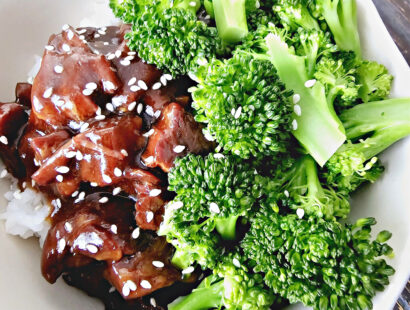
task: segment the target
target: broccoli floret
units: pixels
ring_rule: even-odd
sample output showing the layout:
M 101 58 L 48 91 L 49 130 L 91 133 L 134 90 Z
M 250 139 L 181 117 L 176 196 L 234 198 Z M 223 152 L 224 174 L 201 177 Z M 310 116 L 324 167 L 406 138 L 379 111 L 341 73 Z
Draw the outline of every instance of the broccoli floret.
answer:
M 287 45 L 286 33 L 271 25 L 267 27 L 260 27 L 256 32 L 249 34 L 245 40 L 243 45 L 237 48 L 234 53 L 241 56 L 248 54 L 255 58 L 270 60 L 275 67 L 281 80 L 283 81 L 287 89 L 294 92 L 293 100 L 295 113 L 293 113 L 292 130 L 293 134 L 306 149 L 309 154 L 322 166 L 346 140 L 343 127 L 334 110 L 333 106 L 328 104 L 324 86 L 319 82 L 310 79 L 308 75 L 308 69 L 305 62 L 306 58 L 302 56 L 296 56 L 292 48 Z
M 296 31 L 300 27 L 306 30 L 311 30 L 313 29 L 320 30 L 320 27 L 317 21 L 311 14 L 308 7 L 309 5 L 309 1 L 303 0 L 276 0 L 273 9 L 278 16 L 283 26 L 287 29 L 292 31 Z
M 357 13 L 356 0 L 315 0 L 316 4 L 316 10 L 321 12 L 329 27 L 334 37 L 336 43 L 341 50 L 354 52 L 359 59 L 361 56 L 361 47 L 357 21 Z
M 197 73 L 198 85 L 192 89 L 193 106 L 196 111 L 196 120 L 207 124 L 206 133 L 218 142 L 220 147 L 243 158 L 247 158 L 261 154 L 270 155 L 287 152 L 291 131 L 292 113 L 293 109 L 290 98 L 292 93 L 287 91 L 277 75 L 275 68 L 269 60 L 254 59 L 251 55 L 237 55 L 227 60 L 213 60 L 207 65 L 200 68 Z
M 272 6 L 268 7 L 261 6 L 260 8 L 247 14 L 248 22 L 248 27 L 250 31 L 255 31 L 258 27 L 263 26 L 268 26 L 269 23 L 277 24 L 278 20 L 277 16 L 273 13 Z
M 198 65 L 206 60 L 226 53 L 226 49 L 218 36 L 217 28 L 207 26 L 204 22 L 197 20 L 196 13 L 202 3 L 198 0 L 185 0 L 175 1 L 163 0 L 159 1 L 135 0 L 129 0 L 119 4 L 117 0 L 112 0 L 111 5 L 116 16 L 133 25 L 131 31 L 125 35 L 130 49 L 137 51 L 139 56 L 145 61 L 176 76 L 194 71 Z
M 357 82 L 356 75 L 357 71 L 357 67 L 350 57 L 355 54 L 351 52 L 349 53 L 342 53 L 333 57 L 322 57 L 316 67 L 315 78 L 325 86 L 328 102 L 330 104 L 334 104 L 335 108 L 338 112 L 355 105 L 359 97 L 359 90 L 360 86 Z
M 319 179 L 317 167 L 315 161 L 309 156 L 304 156 L 297 160 L 291 168 L 284 173 L 277 172 L 274 176 L 278 185 L 278 191 L 280 194 L 281 205 L 279 209 L 285 206 L 295 210 L 299 209 L 303 209 L 306 214 L 329 219 L 340 218 L 344 218 L 350 213 L 350 205 L 346 196 L 338 193 L 328 186 L 322 185 Z
M 177 248 L 177 254 L 172 261 L 182 268 L 186 268 L 196 262 L 204 268 L 212 268 L 219 260 L 219 256 L 222 249 L 219 243 L 222 239 L 227 240 L 232 240 L 236 238 L 238 218 L 248 215 L 252 210 L 256 202 L 263 194 L 263 190 L 267 185 L 267 178 L 260 176 L 250 164 L 243 162 L 240 158 L 229 156 L 225 157 L 220 154 L 211 154 L 206 157 L 192 155 L 176 160 L 175 166 L 168 175 L 169 185 L 169 191 L 175 191 L 177 195 L 173 201 L 166 209 L 165 219 L 159 231 L 159 235 L 166 235 L 168 240 Z
M 389 95 L 393 78 L 393 76 L 389 74 L 388 70 L 382 65 L 372 61 L 364 61 L 358 69 L 358 81 L 361 85 L 359 92 L 360 98 L 365 102 L 375 101 L 380 100 L 386 99 Z
M 259 274 L 252 274 L 246 267 L 240 254 L 231 254 L 221 257 L 222 261 L 213 271 L 212 275 L 204 279 L 198 287 L 189 295 L 177 300 L 168 306 L 168 310 L 192 310 L 219 309 L 223 307 L 229 309 L 268 310 L 275 300 L 275 296 L 264 286 L 263 277 Z
M 365 181 L 368 180 L 373 181 L 382 173 L 382 168 L 378 165 L 373 168 L 377 161 L 376 156 L 391 145 L 410 134 L 410 98 L 402 98 L 361 104 L 343 112 L 340 117 L 345 127 L 348 139 L 352 139 L 363 138 L 355 143 L 349 142 L 343 145 L 332 157 L 326 165 L 328 181 L 341 189 L 354 190 L 360 184 L 359 180 Z M 350 182 L 354 185 L 349 186 Z
M 372 307 L 371 297 L 389 283 L 388 277 L 393 274 L 394 270 L 381 256 L 392 254 L 392 250 L 385 242 L 390 238 L 391 234 L 385 231 L 380 233 L 374 242 L 370 238 L 371 226 L 375 225 L 375 220 L 371 218 L 358 220 L 355 225 L 344 225 L 334 221 L 327 221 L 313 216 L 302 220 L 295 215 L 280 215 L 268 210 L 263 210 L 251 219 L 251 227 L 241 244 L 246 258 L 250 259 L 250 265 L 256 273 L 264 273 L 265 283 L 277 294 L 287 299 L 292 303 L 300 302 L 315 309 L 368 309 Z

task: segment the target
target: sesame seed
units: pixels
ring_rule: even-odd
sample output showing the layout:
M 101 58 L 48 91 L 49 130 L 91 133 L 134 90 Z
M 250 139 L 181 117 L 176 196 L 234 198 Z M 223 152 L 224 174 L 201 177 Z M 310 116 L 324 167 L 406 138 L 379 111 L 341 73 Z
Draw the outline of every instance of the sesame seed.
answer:
M 103 43 L 104 46 L 108 46 L 109 44 L 109 42 L 103 42 Z
M 164 75 L 160 77 L 160 81 L 165 87 L 167 84 L 167 80 L 165 76 L 166 75 Z
M 6 145 L 8 144 L 8 140 L 6 136 L 0 136 L 0 142 Z
M 161 114 L 161 110 L 157 110 L 154 114 L 154 117 L 158 119 L 159 118 Z
M 140 228 L 138 227 L 134 229 L 131 235 L 133 239 L 138 239 L 138 238 L 140 235 Z
M 122 150 L 120 151 L 122 155 L 127 156 L 128 156 L 128 152 L 124 149 L 120 149 Z
M 111 53 L 110 53 L 106 56 L 107 60 L 113 60 L 115 57 L 115 55 Z
M 83 132 L 87 130 L 89 126 L 89 123 L 84 123 L 80 128 L 80 132 Z
M 180 273 L 185 274 L 192 274 L 190 273 L 194 272 L 195 268 L 192 266 L 189 267 L 181 271 L 183 272 Z
M 129 289 L 128 285 L 124 285 L 122 289 L 122 294 L 125 296 L 129 296 L 130 292 L 130 287 Z
M 239 119 L 239 118 L 241 115 L 242 111 L 242 107 L 240 106 L 237 110 L 234 116 L 235 119 Z
M 104 30 L 100 29 L 99 28 L 98 33 L 101 35 L 106 35 L 106 32 Z
M 68 30 L 67 34 L 67 38 L 70 40 L 72 40 L 74 36 L 74 34 L 72 30 Z
M 65 222 L 64 226 L 65 230 L 69 233 L 72 232 L 73 229 L 71 223 L 67 222 Z
M 205 18 L 207 20 L 208 20 L 212 17 L 210 15 L 206 15 Z
M 297 104 L 295 105 L 294 106 L 294 111 L 297 116 L 301 116 L 302 112 L 301 110 L 301 106 Z
M 81 35 L 82 34 L 86 33 L 87 30 L 85 29 L 80 29 L 82 30 L 78 30 L 77 33 Z
M 86 247 L 87 251 L 88 251 L 93 254 L 96 254 L 98 251 L 98 247 L 93 244 L 87 244 Z
M 114 110 L 114 107 L 112 103 L 107 103 L 106 105 L 106 109 L 111 112 L 115 111 Z
M 85 198 L 85 192 L 81 192 L 78 197 L 81 201 L 82 200 Z
M 57 208 L 61 208 L 62 204 L 60 199 L 59 198 L 55 200 L 55 201 Z
M 119 187 L 115 187 L 117 188 L 114 188 L 112 193 L 113 195 L 117 195 L 121 192 L 121 188 Z
M 84 43 L 87 43 L 86 39 L 85 41 L 85 36 L 84 35 L 80 35 L 79 38 L 81 41 L 82 39 Z
M 116 167 L 114 170 L 114 175 L 118 177 L 121 177 L 122 176 L 122 172 L 121 169 L 120 169 Z
M 109 175 L 103 174 L 102 177 L 104 182 L 109 183 L 107 184 L 112 183 L 112 181 L 111 177 L 107 176 Z
M 153 189 L 149 192 L 149 196 L 151 197 L 155 197 L 160 195 L 162 191 L 161 189 Z
M 152 107 L 148 105 L 148 107 L 147 105 L 145 111 L 149 116 L 153 117 L 154 116 L 154 112 Z
M 112 286 L 109 290 L 109 293 L 112 293 L 116 291 L 115 287 Z
M 136 52 L 134 51 L 129 51 L 131 52 L 126 53 L 131 56 L 135 56 L 136 54 Z
M 292 122 L 292 126 L 293 130 L 297 130 L 298 129 L 298 125 L 297 120 L 294 119 Z
M 149 223 L 153 220 L 154 216 L 154 213 L 152 211 L 148 211 L 147 213 L 146 211 L 146 217 L 147 223 Z
M 122 53 L 120 50 L 118 50 L 115 52 L 115 56 L 118 58 L 121 57 Z
M 47 88 L 43 94 L 43 98 L 47 99 L 51 97 L 53 90 L 53 88 L 51 87 L 49 88 Z
M 54 68 L 55 73 L 60 74 L 64 71 L 64 70 L 63 66 L 59 65 L 56 65 Z
M 98 86 L 96 83 L 92 82 L 88 83 L 85 85 L 85 87 L 86 89 L 95 90 L 99 87 Z
M 162 262 L 160 261 L 154 261 L 153 260 L 152 265 L 158 268 L 162 268 L 166 265 Z
M 220 153 L 216 153 L 215 155 L 214 153 L 214 158 L 217 159 L 222 159 L 226 157 L 224 155 Z
M 62 47 L 63 51 L 68 52 L 72 51 L 71 50 L 70 46 L 67 44 L 63 44 Z
M 59 166 L 61 167 L 57 167 L 55 170 L 59 173 L 64 174 L 69 172 L 70 171 L 69 167 L 65 166 Z
M 189 3 L 190 6 L 195 7 L 196 7 L 196 2 L 193 1 Z
M 132 280 L 128 280 L 127 279 L 126 284 L 130 289 L 132 291 L 138 290 L 137 289 L 137 285 Z
M 80 193 L 77 191 L 75 191 L 71 196 L 74 198 L 75 197 Z
M 182 208 L 183 206 L 183 202 L 181 201 L 178 201 L 174 202 L 172 206 L 174 210 L 175 209 L 176 210 Z
M 154 162 L 155 161 L 154 156 L 150 156 L 144 160 L 145 164 L 149 165 L 150 164 Z
M 94 119 L 99 121 L 102 120 L 103 120 L 107 117 L 104 115 L 97 115 Z
M 31 183 L 31 184 L 33 188 L 36 184 L 36 183 L 32 178 Z
M 302 219 L 303 218 L 305 213 L 303 209 L 299 208 L 298 208 L 296 212 L 296 213 L 299 218 L 300 219 Z
M 293 103 L 296 104 L 300 102 L 301 98 L 302 97 L 298 94 L 294 94 L 293 97 Z
M 140 80 L 137 82 L 137 85 L 142 89 L 146 91 L 147 89 L 148 91 L 148 87 L 147 85 L 144 81 Z
M 114 234 L 118 234 L 117 233 L 118 230 L 116 225 L 114 223 L 113 225 L 111 225 L 110 229 Z
M 53 51 L 54 50 L 54 46 L 48 45 L 47 46 L 46 44 L 45 49 L 49 51 Z
M 235 108 L 232 108 L 231 113 L 232 116 L 234 116 L 236 112 Z
M 155 130 L 154 129 L 150 129 L 149 131 L 144 134 L 143 135 L 143 136 L 148 138 L 149 137 L 153 134 L 154 134 Z
M 139 103 L 137 107 L 137 113 L 140 114 L 141 114 L 141 113 L 143 109 L 143 104 L 141 103 Z
M 132 63 L 128 60 L 126 59 L 122 60 L 121 59 L 120 64 L 123 66 L 128 66 Z
M 155 298 L 151 297 L 153 298 L 150 298 L 150 304 L 154 307 L 158 306 L 157 305 Z
M 239 267 L 237 268 L 241 267 L 241 265 L 238 259 L 237 258 L 233 258 L 233 262 L 234 266 Z
M 210 210 L 211 212 L 219 214 L 220 212 L 219 206 L 215 203 L 214 202 L 210 203 Z
M 134 85 L 135 84 L 137 80 L 136 77 L 133 77 L 129 80 L 128 85 L 129 86 Z
M 135 108 L 137 104 L 135 101 L 131 103 L 128 105 L 128 111 L 133 111 Z
M 153 84 L 152 88 L 153 90 L 157 90 L 161 88 L 162 84 L 158 82 L 154 84 Z
M 175 153 L 180 153 L 184 151 L 186 147 L 183 145 L 178 145 L 174 147 L 173 150 Z
M 102 203 L 103 204 L 108 202 L 109 201 L 108 197 L 101 197 L 103 198 L 99 199 L 99 203 Z
M 63 182 L 63 176 L 61 175 L 57 175 L 56 178 L 57 182 Z
M 163 76 L 164 76 L 166 80 L 171 81 L 172 79 L 172 75 L 168 74 L 164 74 Z
M 4 178 L 8 175 L 8 171 L 5 169 L 3 169 L 0 174 L 0 178 Z
M 90 185 L 90 186 L 95 187 L 99 186 L 97 185 L 99 184 L 95 182 L 91 182 Z
M 64 24 L 62 27 L 63 32 L 64 31 L 67 31 L 69 29 L 69 25 L 68 24 Z
M 285 196 L 289 198 L 290 194 L 289 194 L 288 190 L 285 190 L 284 192 Z
M 83 154 L 79 151 L 77 151 L 76 154 L 76 158 L 79 162 L 80 161 L 83 159 Z
M 133 85 L 130 87 L 130 90 L 133 92 L 137 92 L 141 90 L 141 88 L 139 86 Z
M 152 287 L 149 281 L 145 280 L 142 280 L 140 284 L 142 288 L 147 289 L 151 289 Z
M 310 88 L 314 86 L 315 85 L 317 81 L 314 79 L 310 80 L 309 80 L 305 82 L 305 86 L 306 88 Z
M 135 56 L 131 55 L 132 56 L 128 56 L 124 58 L 125 60 L 130 61 L 134 60 L 135 58 Z
M 58 253 L 62 253 L 66 247 L 66 240 L 64 239 L 60 239 L 59 241 L 58 239 L 57 246 L 57 251 Z
M 100 38 L 100 34 L 96 33 L 94 34 L 94 38 Z

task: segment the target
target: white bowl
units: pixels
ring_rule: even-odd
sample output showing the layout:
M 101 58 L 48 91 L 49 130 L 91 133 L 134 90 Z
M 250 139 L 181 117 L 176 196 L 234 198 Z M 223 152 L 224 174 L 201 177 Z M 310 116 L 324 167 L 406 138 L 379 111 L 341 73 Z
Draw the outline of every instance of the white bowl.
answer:
M 0 101 L 14 101 L 14 89 L 16 82 L 26 81 L 28 72 L 35 62 L 34 55 L 41 55 L 50 34 L 59 32 L 63 24 L 100 26 L 112 23 L 113 19 L 107 5 L 108 1 L 90 0 L 38 0 L 34 1 L 24 0 L 0 0 Z M 382 159 L 388 168 L 382 178 L 372 186 L 367 186 L 353 198 L 352 218 L 372 216 L 379 220 L 375 230 L 387 229 L 394 233 L 389 245 L 394 248 L 396 256 L 389 262 L 397 271 L 391 278 L 391 283 L 383 293 L 378 294 L 374 300 L 374 309 L 382 310 L 391 309 L 404 286 L 410 274 L 410 138 L 398 143 L 383 154 Z M 37 240 L 22 240 L 17 237 L 5 235 L 4 226 L 0 223 L 0 309 L 11 310 L 41 310 L 79 309 L 84 310 L 103 309 L 102 303 L 60 282 L 50 286 L 40 275 L 40 251 Z M 410 69 L 385 28 L 371 0 L 358 0 L 359 20 L 365 57 L 383 63 L 395 77 L 394 88 L 391 97 L 410 96 Z M 4 182 L 0 184 L 0 193 L 4 192 L 7 186 Z M 0 204 L 6 203 L 1 199 Z M 298 305 L 291 308 L 300 308 Z

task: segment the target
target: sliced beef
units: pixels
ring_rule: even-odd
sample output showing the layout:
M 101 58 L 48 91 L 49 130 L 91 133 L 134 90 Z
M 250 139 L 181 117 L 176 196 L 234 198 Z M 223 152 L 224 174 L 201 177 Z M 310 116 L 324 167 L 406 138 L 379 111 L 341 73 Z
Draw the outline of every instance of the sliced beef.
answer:
M 130 200 L 119 197 L 115 197 L 105 194 L 94 194 L 87 197 L 84 201 L 73 208 L 71 204 L 65 205 L 63 201 L 62 211 L 54 218 L 55 223 L 49 231 L 43 248 L 42 269 L 43 276 L 51 283 L 55 282 L 62 272 L 74 266 L 79 266 L 88 264 L 91 259 L 101 261 L 118 261 L 125 255 L 130 255 L 136 252 L 135 245 L 130 235 L 135 228 L 135 221 L 133 215 L 133 204 Z
M 147 295 L 161 288 L 172 285 L 176 281 L 181 279 L 181 273 L 170 263 L 170 259 L 172 252 L 172 247 L 168 244 L 164 238 L 158 237 L 151 243 L 147 249 L 138 252 L 131 256 L 125 256 L 119 261 L 109 263 L 105 273 L 106 278 L 122 295 L 126 299 L 133 299 Z M 152 262 L 157 262 L 156 267 Z
M 189 112 L 185 111 L 183 107 L 176 103 L 170 103 L 163 111 L 161 117 L 153 127 L 153 134 L 150 136 L 147 148 L 142 157 L 146 165 L 151 168 L 160 167 L 164 172 L 168 172 L 173 165 L 176 157 L 184 156 L 189 153 L 193 153 L 197 154 L 207 152 L 212 149 L 213 144 L 204 138 L 201 125 L 197 123 Z

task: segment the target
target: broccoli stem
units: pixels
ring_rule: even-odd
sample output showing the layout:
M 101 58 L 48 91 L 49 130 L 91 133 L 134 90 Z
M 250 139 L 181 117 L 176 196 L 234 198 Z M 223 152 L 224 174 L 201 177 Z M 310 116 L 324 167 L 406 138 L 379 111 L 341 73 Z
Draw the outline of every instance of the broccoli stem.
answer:
M 332 105 L 328 104 L 323 85 L 320 83 L 312 81 L 313 87 L 308 87 L 308 76 L 304 58 L 294 55 L 290 50 L 286 43 L 277 35 L 272 33 L 266 37 L 266 42 L 270 59 L 276 68 L 279 76 L 285 84 L 287 88 L 295 91 L 294 102 L 299 105 L 301 113 L 298 115 L 294 112 L 293 134 L 306 149 L 311 156 L 317 161 L 320 166 L 323 166 L 328 160 L 346 140 L 342 123 L 341 123 L 336 114 Z
M 201 287 L 201 286 L 194 290 L 189 295 L 175 301 L 168 306 L 168 310 L 206 310 L 214 308 L 218 308 L 222 306 L 223 302 L 224 282 L 222 279 L 221 281 L 206 287 Z
M 322 199 L 325 195 L 319 179 L 318 174 L 317 167 L 315 161 L 309 156 L 305 156 L 302 163 L 304 166 L 307 182 L 307 190 L 308 188 L 307 197 L 309 198 L 318 200 Z
M 224 240 L 235 240 L 236 236 L 236 224 L 239 217 L 239 215 L 235 215 L 237 216 L 232 216 L 228 218 L 224 219 L 215 219 L 216 229 L 220 235 L 221 235 Z
M 356 0 L 323 0 L 323 15 L 335 39 L 337 45 L 343 50 L 355 52 L 357 57 L 361 58 L 361 51 L 360 38 L 358 30 L 357 17 L 357 11 Z
M 213 5 L 216 24 L 219 36 L 223 41 L 230 43 L 235 43 L 241 41 L 248 33 L 248 28 L 246 14 L 245 0 L 213 0 Z
M 405 132 L 406 125 L 410 127 L 410 98 L 401 98 L 399 99 L 392 99 L 381 101 L 360 104 L 350 109 L 343 112 L 340 117 L 346 129 L 346 132 L 348 139 L 354 139 L 356 138 L 378 130 L 385 129 L 391 132 L 392 136 L 400 136 L 400 133 L 395 133 L 395 128 L 399 127 Z
M 185 269 L 190 266 L 190 263 L 192 260 L 189 254 L 186 252 L 178 250 L 176 250 L 171 260 L 171 263 L 178 268 L 182 270 Z
M 194 15 L 198 11 L 201 6 L 201 1 L 199 0 L 184 0 L 180 1 L 176 0 L 175 2 L 174 0 L 174 8 L 179 8 L 184 10 L 191 11 Z

